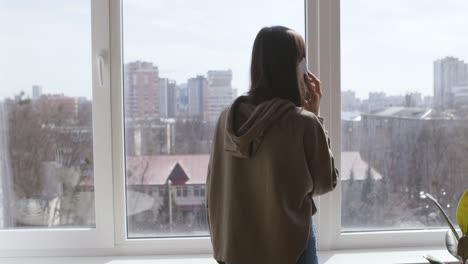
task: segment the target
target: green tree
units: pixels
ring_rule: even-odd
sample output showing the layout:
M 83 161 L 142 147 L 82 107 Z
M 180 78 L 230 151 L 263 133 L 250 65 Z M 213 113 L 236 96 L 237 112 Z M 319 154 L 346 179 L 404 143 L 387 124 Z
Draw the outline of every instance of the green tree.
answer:
M 373 199 L 374 187 L 374 178 L 372 170 L 370 166 L 368 165 L 366 172 L 366 174 L 361 194 L 361 200 L 364 204 L 368 205 L 372 205 L 374 203 Z

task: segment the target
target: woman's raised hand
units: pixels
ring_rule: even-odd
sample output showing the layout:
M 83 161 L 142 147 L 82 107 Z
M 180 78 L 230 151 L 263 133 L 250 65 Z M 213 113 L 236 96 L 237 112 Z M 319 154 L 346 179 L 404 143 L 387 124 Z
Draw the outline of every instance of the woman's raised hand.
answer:
M 322 96 L 321 85 L 320 80 L 314 75 L 310 72 L 306 72 L 308 73 L 304 73 L 304 79 L 307 86 L 307 90 L 311 97 L 304 99 L 304 108 L 307 110 L 312 112 L 318 116 L 319 114 L 320 101 Z

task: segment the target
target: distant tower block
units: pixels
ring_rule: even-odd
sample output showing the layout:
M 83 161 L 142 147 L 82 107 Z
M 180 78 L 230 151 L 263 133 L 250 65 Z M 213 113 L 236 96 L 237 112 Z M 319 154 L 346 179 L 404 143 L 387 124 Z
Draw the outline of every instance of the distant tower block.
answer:
M 41 97 L 42 93 L 42 86 L 37 85 L 33 85 L 32 88 L 32 99 L 35 100 Z

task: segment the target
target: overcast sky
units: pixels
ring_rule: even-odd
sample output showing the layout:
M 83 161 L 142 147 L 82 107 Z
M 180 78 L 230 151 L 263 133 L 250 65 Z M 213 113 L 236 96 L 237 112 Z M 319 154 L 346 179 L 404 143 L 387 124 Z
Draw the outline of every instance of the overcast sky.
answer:
M 361 97 L 367 97 L 369 91 L 383 91 L 389 94 L 401 94 L 409 92 L 420 92 L 426 95 L 433 95 L 433 61 L 448 56 L 453 56 L 468 61 L 468 0 L 447 0 L 443 1 L 425 0 L 342 0 L 342 90 L 353 90 Z
M 175 0 L 124 0 L 123 10 L 124 40 L 124 62 L 136 60 L 150 61 L 160 68 L 160 76 L 175 79 L 179 84 L 198 74 L 205 74 L 209 70 L 233 69 L 233 86 L 243 93 L 248 89 L 248 77 L 251 48 L 256 34 L 261 27 L 281 24 L 304 33 L 304 2 L 288 0 L 201 0 L 197 1 Z M 451 55 L 468 61 L 468 0 L 437 1 L 433 0 L 342 0 L 342 90 L 355 90 L 359 97 L 367 97 L 368 91 L 383 91 L 389 94 L 402 94 L 416 91 L 432 96 L 433 60 Z M 44 93 L 62 93 L 73 96 L 91 96 L 91 43 L 90 1 L 36 0 L 0 0 L 0 98 L 11 96 L 23 90 L 29 93 L 33 84 L 42 85 Z
M 156 63 L 159 67 L 161 76 L 172 78 L 180 83 L 199 74 L 205 74 L 209 70 L 222 70 L 231 69 L 233 73 L 233 86 L 242 93 L 248 89 L 249 70 L 251 51 L 254 39 L 259 30 L 264 26 L 281 25 L 294 29 L 304 35 L 305 30 L 304 1 L 278 0 L 231 0 L 227 1 L 207 0 L 188 1 L 184 0 L 167 0 L 161 1 L 129 0 L 124 2 L 123 10 L 124 40 L 124 60 L 127 62 L 135 60 L 148 60 Z
M 0 0 L 0 98 L 10 97 L 22 90 L 30 94 L 32 84 L 42 85 L 45 93 L 62 93 L 74 96 L 91 96 L 91 60 L 90 9 L 89 1 L 66 1 L 56 0 L 52 1 L 20 0 L 16 1 L 6 0 Z

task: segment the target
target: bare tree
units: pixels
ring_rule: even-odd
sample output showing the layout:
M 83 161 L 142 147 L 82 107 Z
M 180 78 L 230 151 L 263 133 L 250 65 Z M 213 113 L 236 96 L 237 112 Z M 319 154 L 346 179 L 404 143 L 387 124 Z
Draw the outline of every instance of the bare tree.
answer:
M 9 120 L 9 149 L 16 199 L 33 199 L 41 202 L 45 207 L 43 211 L 59 212 L 60 224 L 73 224 L 75 220 L 73 216 L 77 206 L 80 189 L 79 183 L 84 170 L 92 170 L 93 151 L 92 142 L 91 115 L 86 116 L 83 112 L 79 123 L 73 105 L 67 105 L 74 100 L 64 97 L 57 97 L 61 100 L 49 100 L 46 96 L 34 102 L 24 97 L 24 93 L 21 93 L 12 100 L 8 100 L 7 104 Z M 51 163 L 59 164 L 54 173 L 43 171 L 44 164 Z M 56 209 L 48 210 L 49 200 L 59 198 Z
M 42 163 L 50 154 L 49 134 L 47 130 L 40 121 L 40 116 L 33 108 L 31 100 L 23 98 L 23 94 L 20 94 L 17 100 L 10 100 L 7 105 L 7 109 L 9 118 L 9 137 L 10 159 L 13 177 L 14 187 L 17 199 L 21 199 L 40 198 L 43 184 L 43 180 L 40 174 Z
M 211 137 L 212 133 L 208 124 L 203 122 L 201 119 L 194 119 L 192 120 L 178 121 L 175 125 L 175 154 L 208 154 L 210 150 Z

